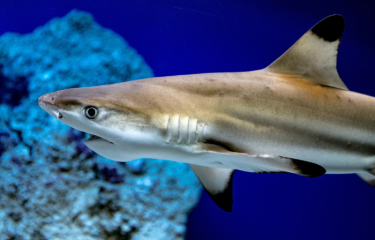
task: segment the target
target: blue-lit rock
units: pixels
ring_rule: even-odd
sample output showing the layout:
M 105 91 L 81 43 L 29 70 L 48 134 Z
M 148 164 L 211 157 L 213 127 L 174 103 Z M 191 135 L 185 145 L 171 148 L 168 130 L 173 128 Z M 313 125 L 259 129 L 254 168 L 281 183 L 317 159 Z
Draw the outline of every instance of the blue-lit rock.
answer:
M 127 164 L 111 161 L 98 156 L 84 146 L 83 141 L 85 134 L 72 129 L 56 120 L 39 108 L 36 100 L 43 94 L 69 88 L 99 85 L 150 77 L 153 73 L 141 57 L 119 36 L 94 22 L 91 15 L 83 12 L 73 11 L 63 18 L 53 20 L 30 34 L 23 35 L 11 33 L 4 34 L 0 39 L 0 215 L 0 239 L 82 239 L 86 240 L 113 239 L 183 239 L 187 214 L 197 202 L 201 188 L 196 178 L 187 165 L 158 160 L 147 160 L 143 159 Z

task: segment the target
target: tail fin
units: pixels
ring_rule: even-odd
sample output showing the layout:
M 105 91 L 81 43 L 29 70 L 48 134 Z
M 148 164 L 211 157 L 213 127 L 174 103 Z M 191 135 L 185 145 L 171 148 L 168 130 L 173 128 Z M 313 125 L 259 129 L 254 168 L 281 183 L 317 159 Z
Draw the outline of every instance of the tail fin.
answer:
M 371 186 L 375 186 L 375 175 L 369 172 L 365 172 L 361 173 L 357 173 L 357 175 L 369 185 Z

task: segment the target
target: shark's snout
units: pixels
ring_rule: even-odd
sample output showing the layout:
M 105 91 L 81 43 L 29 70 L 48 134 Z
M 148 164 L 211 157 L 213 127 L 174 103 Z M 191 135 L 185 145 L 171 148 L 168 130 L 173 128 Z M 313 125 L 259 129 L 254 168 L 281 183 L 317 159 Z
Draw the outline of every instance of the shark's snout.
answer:
M 52 105 L 53 105 L 54 99 L 54 97 L 55 99 L 54 94 L 46 94 L 41 96 L 40 96 L 38 100 L 39 105 L 43 104 Z
M 62 116 L 57 107 L 57 106 L 54 105 L 55 96 L 54 96 L 55 94 L 51 93 L 53 94 L 46 94 L 39 97 L 38 102 L 40 107 L 44 110 L 51 115 L 56 118 L 61 118 Z

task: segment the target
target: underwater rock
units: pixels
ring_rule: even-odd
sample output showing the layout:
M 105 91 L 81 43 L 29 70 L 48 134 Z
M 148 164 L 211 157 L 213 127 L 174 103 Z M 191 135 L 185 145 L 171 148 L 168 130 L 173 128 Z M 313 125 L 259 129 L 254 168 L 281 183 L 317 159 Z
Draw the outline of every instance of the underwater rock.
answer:
M 81 239 L 88 240 L 111 239 L 183 239 L 187 215 L 197 202 L 202 188 L 187 164 L 157 160 L 141 159 L 127 164 L 111 161 L 95 154 L 84 145 L 85 134 L 70 128 L 50 116 L 38 106 L 37 99 L 43 94 L 69 88 L 90 86 L 114 83 L 149 77 L 152 77 L 152 72 L 141 57 L 119 36 L 113 32 L 98 25 L 90 14 L 74 10 L 65 17 L 53 20 L 29 34 L 22 35 L 13 33 L 7 33 L 0 37 L 0 200 L 0 240 L 11 239 L 36 240 L 41 239 Z

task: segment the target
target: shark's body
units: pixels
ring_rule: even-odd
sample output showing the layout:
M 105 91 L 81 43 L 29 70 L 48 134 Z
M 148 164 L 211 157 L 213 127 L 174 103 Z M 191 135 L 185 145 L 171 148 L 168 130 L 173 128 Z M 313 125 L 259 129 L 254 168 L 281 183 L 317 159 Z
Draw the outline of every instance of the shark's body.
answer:
M 299 159 L 318 164 L 326 169 L 327 173 L 346 173 L 361 172 L 365 168 L 375 167 L 375 148 L 375 98 L 349 91 L 317 85 L 312 85 L 308 80 L 289 78 L 285 75 L 275 74 L 266 70 L 252 72 L 236 73 L 205 74 L 147 79 L 127 83 L 120 91 L 131 99 L 139 98 L 142 105 L 137 106 L 137 109 L 148 113 L 150 121 L 154 121 L 153 117 L 159 118 L 158 123 L 153 126 L 160 130 L 160 142 L 167 142 L 167 146 L 182 149 L 195 146 L 187 142 L 188 122 L 196 120 L 200 123 L 203 134 L 202 142 L 216 144 L 225 148 L 230 151 L 242 153 L 265 153 Z M 228 161 L 221 164 L 206 162 L 198 162 L 193 158 L 189 160 L 181 160 L 190 163 L 214 167 L 220 167 L 251 171 L 251 164 L 239 163 Z M 166 159 L 179 161 L 178 157 L 173 159 L 168 157 L 168 151 L 160 156 Z M 168 122 L 173 120 L 180 122 L 173 125 Z M 175 135 L 174 140 L 169 134 Z
M 375 98 L 349 91 L 339 77 L 336 70 L 336 57 L 343 30 L 342 16 L 334 15 L 325 19 L 308 32 L 287 52 L 267 68 L 258 71 L 237 73 L 216 73 L 154 78 L 97 87 L 66 90 L 42 96 L 39 100 L 41 107 L 63 122 L 77 129 L 93 134 L 86 142 L 87 146 L 104 157 L 118 161 L 128 161 L 138 158 L 158 158 L 189 163 L 197 176 L 215 202 L 226 211 L 231 211 L 231 183 L 234 169 L 252 172 L 287 172 L 315 178 L 325 173 L 358 173 L 369 185 L 374 185 L 375 161 Z

